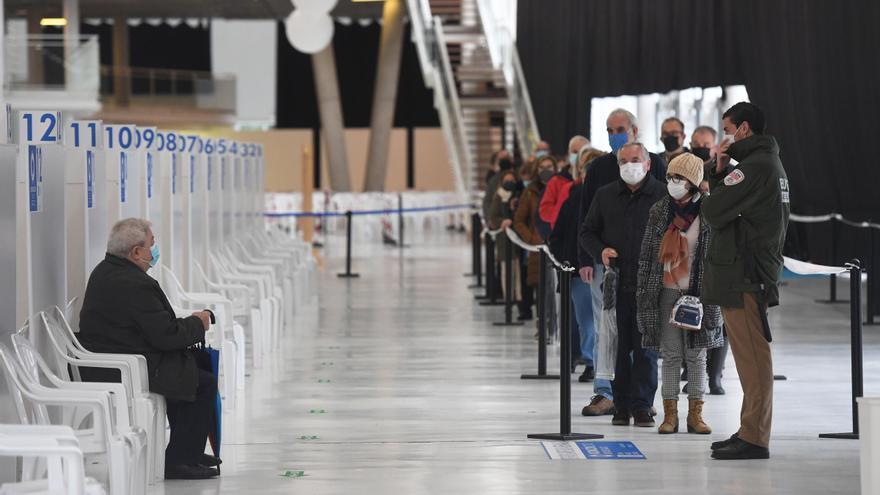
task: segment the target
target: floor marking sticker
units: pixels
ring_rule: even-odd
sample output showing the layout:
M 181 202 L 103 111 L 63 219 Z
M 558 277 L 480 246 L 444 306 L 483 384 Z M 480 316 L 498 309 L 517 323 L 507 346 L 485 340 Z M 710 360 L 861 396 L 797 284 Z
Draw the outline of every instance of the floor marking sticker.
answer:
M 550 459 L 555 460 L 588 459 L 625 460 L 642 460 L 647 458 L 631 441 L 586 441 L 556 442 L 546 441 L 540 443 Z

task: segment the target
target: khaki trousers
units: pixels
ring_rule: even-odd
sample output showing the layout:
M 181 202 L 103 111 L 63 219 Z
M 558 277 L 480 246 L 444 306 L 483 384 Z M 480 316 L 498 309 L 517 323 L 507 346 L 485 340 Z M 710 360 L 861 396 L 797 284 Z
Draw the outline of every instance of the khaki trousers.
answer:
M 771 433 L 773 391 L 774 379 L 770 345 L 764 335 L 764 320 L 760 312 L 765 310 L 759 307 L 755 295 L 751 293 L 744 293 L 744 308 L 722 307 L 722 312 L 727 329 L 727 334 L 736 364 L 744 395 L 741 410 L 741 425 L 738 433 L 739 437 L 747 442 L 764 447 L 768 447 Z

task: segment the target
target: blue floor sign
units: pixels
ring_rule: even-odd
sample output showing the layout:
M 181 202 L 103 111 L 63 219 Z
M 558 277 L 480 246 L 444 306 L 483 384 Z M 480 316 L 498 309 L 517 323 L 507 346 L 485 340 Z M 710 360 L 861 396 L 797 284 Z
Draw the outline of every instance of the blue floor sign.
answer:
M 599 459 L 622 460 L 646 459 L 645 455 L 631 442 L 625 441 L 579 441 L 575 442 L 542 442 L 542 446 L 550 459 Z

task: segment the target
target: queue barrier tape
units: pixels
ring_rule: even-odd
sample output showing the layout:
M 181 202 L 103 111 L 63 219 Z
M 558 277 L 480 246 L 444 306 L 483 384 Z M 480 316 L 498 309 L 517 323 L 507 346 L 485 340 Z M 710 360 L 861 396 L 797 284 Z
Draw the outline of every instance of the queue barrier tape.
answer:
M 404 213 L 414 213 L 436 211 L 441 211 L 467 209 L 471 209 L 473 205 L 447 205 L 443 206 L 406 208 L 402 209 L 359 210 L 351 210 L 351 215 L 386 215 Z M 346 216 L 346 211 L 340 212 L 263 212 L 264 216 L 270 218 L 297 217 L 342 217 Z
M 821 223 L 836 220 L 846 225 L 857 228 L 872 228 L 880 230 L 880 224 L 869 222 L 868 221 L 856 222 L 844 218 L 841 214 L 836 213 L 824 214 L 826 215 L 811 216 L 792 214 L 788 217 L 790 221 L 801 223 Z
M 814 264 L 799 260 L 787 257 L 784 257 L 784 266 L 793 273 L 800 275 L 838 275 L 848 271 L 848 269 L 844 267 L 840 267 Z

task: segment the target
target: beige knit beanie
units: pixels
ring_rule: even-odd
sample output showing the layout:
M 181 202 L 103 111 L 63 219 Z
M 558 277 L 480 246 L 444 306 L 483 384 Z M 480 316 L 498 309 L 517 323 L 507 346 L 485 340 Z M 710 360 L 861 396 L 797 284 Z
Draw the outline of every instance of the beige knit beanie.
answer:
M 690 153 L 684 153 L 672 159 L 669 164 L 667 171 L 668 176 L 679 175 L 687 179 L 696 186 L 699 186 L 703 180 L 704 174 L 704 163 L 702 159 Z

